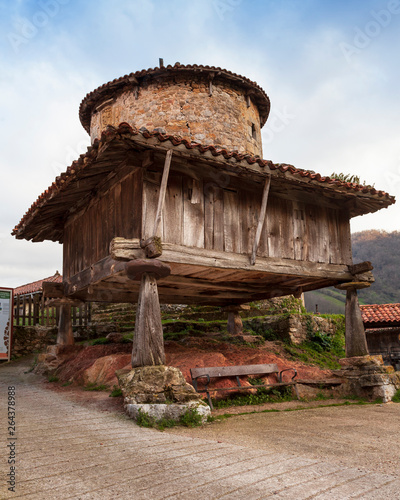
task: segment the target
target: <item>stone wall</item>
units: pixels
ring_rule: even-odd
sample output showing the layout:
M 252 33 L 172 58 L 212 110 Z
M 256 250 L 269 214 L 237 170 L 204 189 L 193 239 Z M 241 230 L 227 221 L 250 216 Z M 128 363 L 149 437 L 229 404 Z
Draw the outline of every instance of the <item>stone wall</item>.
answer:
M 308 336 L 308 332 L 311 328 L 313 332 L 319 332 L 330 335 L 335 335 L 337 327 L 334 322 L 330 319 L 317 316 L 310 316 L 299 314 L 267 316 L 261 318 L 243 319 L 243 325 L 245 329 L 249 328 L 257 333 L 261 334 L 269 329 L 278 340 L 286 340 L 295 344 L 299 344 L 306 340 Z M 311 318 L 311 323 L 309 323 Z
M 11 352 L 11 356 L 14 358 L 20 357 L 25 355 L 44 350 L 48 345 L 56 343 L 57 329 L 58 328 L 41 326 L 37 325 L 38 326 L 15 326 L 13 330 L 13 336 Z
M 232 150 L 236 150 L 262 156 L 260 121 L 258 109 L 251 100 L 249 108 L 243 92 L 222 82 L 214 83 L 211 97 L 209 93 L 209 81 L 199 76 L 188 80 L 186 76 L 177 76 L 172 79 L 145 83 L 140 86 L 137 100 L 133 90 L 126 90 L 115 97 L 113 101 L 99 107 L 97 112 L 92 113 L 90 132 L 92 142 L 101 135 L 101 131 L 108 125 L 118 126 L 123 121 L 139 129 L 143 127 L 151 131 L 158 129 L 164 133 L 180 136 L 194 142 L 217 145 Z

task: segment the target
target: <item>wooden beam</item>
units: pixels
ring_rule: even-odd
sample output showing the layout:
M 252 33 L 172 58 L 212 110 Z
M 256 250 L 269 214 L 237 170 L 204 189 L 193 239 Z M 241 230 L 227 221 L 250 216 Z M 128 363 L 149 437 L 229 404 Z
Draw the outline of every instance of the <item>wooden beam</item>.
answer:
M 161 220 L 164 203 L 170 167 L 171 163 L 172 153 L 172 149 L 169 149 L 166 154 L 163 172 L 160 189 L 157 208 L 152 234 L 154 238 L 157 234 L 157 233 Z
M 84 302 L 80 300 L 76 299 L 66 298 L 68 297 L 64 297 L 62 298 L 58 298 L 50 299 L 46 302 L 46 306 L 51 307 L 57 307 L 65 305 L 69 305 L 72 307 L 80 307 L 84 305 Z
M 43 296 L 46 298 L 61 298 L 65 296 L 64 291 L 64 287 L 63 283 L 47 282 L 43 282 L 42 284 Z
M 91 285 L 93 285 L 105 278 L 121 272 L 125 272 L 125 262 L 115 260 L 108 256 L 92 265 L 90 268 L 87 268 L 71 277 L 66 280 L 65 287 L 65 295 L 71 295 Z
M 255 238 L 253 245 L 252 253 L 250 261 L 251 265 L 255 265 L 256 259 L 257 250 L 260 242 L 261 234 L 265 219 L 266 214 L 266 210 L 271 181 L 271 176 L 268 176 L 265 181 L 259 218 Z
M 349 272 L 354 275 L 364 273 L 370 271 L 372 271 L 374 268 L 371 262 L 370 261 L 366 261 L 357 264 L 351 265 L 349 265 Z
M 340 282 L 351 281 L 353 277 L 346 264 L 338 264 L 320 263 L 268 257 L 259 257 L 254 265 L 250 264 L 248 255 L 177 245 L 168 243 L 163 243 L 163 253 L 159 260 L 169 263 L 184 264 L 195 266 L 204 266 L 208 268 L 231 269 L 269 273 L 277 275 L 287 275 L 322 278 Z M 134 239 L 114 238 L 110 244 L 111 258 L 117 260 L 129 260 L 139 258 L 145 258 L 145 252 L 140 246 L 140 239 Z

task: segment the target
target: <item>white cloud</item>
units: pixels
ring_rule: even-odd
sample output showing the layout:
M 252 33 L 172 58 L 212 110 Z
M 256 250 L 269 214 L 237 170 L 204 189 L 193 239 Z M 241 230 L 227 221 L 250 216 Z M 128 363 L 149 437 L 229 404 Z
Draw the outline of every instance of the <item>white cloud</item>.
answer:
M 16 54 L 5 37 L 1 42 L 0 113 L 0 193 L 5 209 L 0 217 L 0 286 L 15 286 L 53 274 L 61 265 L 61 245 L 34 243 L 14 240 L 9 233 L 32 203 L 54 179 L 60 169 L 64 170 L 89 142 L 78 118 L 78 106 L 85 94 L 105 82 L 129 72 L 158 65 L 158 58 L 163 56 L 165 64 L 196 63 L 221 66 L 257 81 L 271 98 L 272 112 L 285 112 L 291 116 L 281 131 L 264 145 L 264 157 L 330 175 L 333 170 L 357 175 L 396 196 L 400 190 L 400 172 L 398 68 L 394 59 L 400 44 L 397 18 L 348 64 L 340 48 L 340 42 L 352 43 L 355 25 L 363 28 L 370 18 L 369 7 L 352 1 L 333 5 L 313 1 L 303 2 L 225 1 L 230 7 L 221 21 L 213 0 L 188 2 L 181 0 L 166 2 L 143 0 L 112 2 L 100 0 L 81 3 L 65 2 L 61 10 Z M 353 230 L 373 228 L 398 229 L 400 205 L 353 221 Z M 16 15 L 31 19 L 35 10 L 28 1 L 1 4 L 1 26 L 4 33 L 12 32 Z M 264 136 L 269 138 L 267 121 Z M 375 10 L 386 7 L 383 1 Z

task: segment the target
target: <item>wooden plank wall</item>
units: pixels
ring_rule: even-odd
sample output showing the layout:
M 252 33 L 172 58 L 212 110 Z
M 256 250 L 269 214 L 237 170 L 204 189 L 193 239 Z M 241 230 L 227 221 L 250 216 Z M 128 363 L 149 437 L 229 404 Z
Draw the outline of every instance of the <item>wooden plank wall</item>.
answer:
M 262 184 L 257 185 L 255 192 L 245 188 L 238 183 L 222 187 L 206 177 L 201 179 L 171 171 L 169 176 L 163 215 L 158 234 L 163 241 L 175 244 L 251 255 L 261 203 Z M 92 201 L 85 211 L 66 225 L 64 235 L 64 277 L 72 276 L 108 255 L 110 241 L 117 236 L 128 238 L 151 238 L 155 218 L 162 173 L 138 169 L 112 187 L 101 197 Z M 271 193 L 268 202 L 266 219 L 262 233 L 257 255 L 325 263 L 351 264 L 351 248 L 348 216 L 342 211 L 277 197 Z
M 261 204 L 262 186 L 255 192 L 229 186 L 225 188 L 197 179 L 171 173 L 168 183 L 165 207 L 158 235 L 166 242 L 194 247 L 238 253 L 251 254 Z M 351 263 L 351 252 L 348 216 L 340 211 L 310 204 L 279 198 L 270 194 L 267 209 L 267 215 L 257 255 L 265 257 L 274 257 L 325 263 L 347 264 Z M 144 184 L 142 233 L 146 239 L 151 236 L 152 224 L 147 222 L 154 220 L 157 204 L 161 175 L 156 173 L 146 173 Z
M 68 277 L 73 275 L 109 255 L 109 245 L 112 239 L 117 236 L 128 238 L 141 238 L 142 182 L 142 169 L 138 169 L 112 187 L 102 196 L 91 201 L 84 212 L 68 221 L 64 229 L 63 260 L 63 276 Z

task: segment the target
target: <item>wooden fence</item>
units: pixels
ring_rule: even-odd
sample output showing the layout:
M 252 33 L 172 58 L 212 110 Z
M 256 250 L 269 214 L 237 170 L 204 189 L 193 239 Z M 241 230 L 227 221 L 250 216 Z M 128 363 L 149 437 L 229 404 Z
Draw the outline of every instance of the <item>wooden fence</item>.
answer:
M 59 308 L 47 305 L 41 293 L 35 294 L 14 296 L 14 326 L 33 326 L 38 324 L 45 326 L 57 326 L 59 319 Z M 86 303 L 81 307 L 72 307 L 72 326 L 87 326 L 91 321 L 91 303 Z

